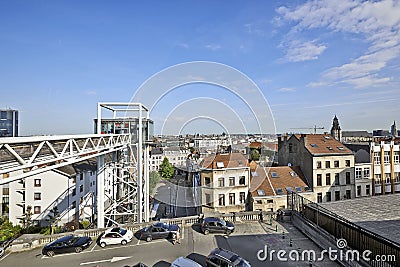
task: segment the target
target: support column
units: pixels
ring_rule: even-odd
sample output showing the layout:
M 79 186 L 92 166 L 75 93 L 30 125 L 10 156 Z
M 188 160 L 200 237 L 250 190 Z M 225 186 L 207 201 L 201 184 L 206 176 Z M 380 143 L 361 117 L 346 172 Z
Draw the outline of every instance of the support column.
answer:
M 137 175 L 138 183 L 138 223 L 142 223 L 144 218 L 143 217 L 143 154 L 142 147 L 143 135 L 142 114 L 142 107 L 143 106 L 139 105 L 138 128 L 138 136 L 137 157 L 137 167 L 138 177 Z
M 98 103 L 97 112 L 97 132 L 95 133 L 100 134 L 101 134 L 101 107 L 100 103 Z
M 97 191 L 97 228 L 104 228 L 104 218 L 105 214 L 104 209 L 104 199 L 105 201 L 104 192 L 105 173 L 104 162 L 104 155 L 102 155 L 97 157 L 97 177 L 96 181 Z
M 144 218 L 145 222 L 148 222 L 149 220 L 149 208 L 150 210 L 149 199 L 150 195 L 149 188 L 149 146 L 147 145 L 145 145 L 144 154 L 144 183 L 145 181 L 144 187 L 145 191 L 144 196 Z

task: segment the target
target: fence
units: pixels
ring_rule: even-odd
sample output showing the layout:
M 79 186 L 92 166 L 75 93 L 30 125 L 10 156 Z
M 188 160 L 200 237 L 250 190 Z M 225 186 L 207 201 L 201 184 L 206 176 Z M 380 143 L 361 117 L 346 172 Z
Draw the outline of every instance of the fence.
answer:
M 308 200 L 294 192 L 288 196 L 288 205 L 294 211 L 303 219 L 314 224 L 314 227 L 322 229 L 337 240 L 340 239 L 346 239 L 348 247 L 361 253 L 364 251 L 368 250 L 373 253 L 367 257 L 374 260 L 368 262 L 369 265 L 379 267 L 396 266 L 396 267 L 400 266 L 400 244 L 353 223 L 342 217 L 324 208 L 319 205 Z M 382 255 L 389 256 L 394 256 L 395 260 L 385 262 L 376 260 Z
M 261 221 L 265 218 L 268 218 L 265 212 L 258 211 L 254 212 L 241 212 L 229 214 L 224 214 L 219 217 L 227 221 L 237 222 L 238 221 Z M 47 236 L 40 237 L 25 244 L 13 245 L 12 251 L 17 251 L 21 249 L 28 249 L 43 245 L 53 241 L 61 237 L 66 235 L 65 233 L 63 234 L 59 234 Z M 180 226 L 180 227 L 189 226 L 198 222 L 199 220 L 199 216 L 188 216 L 190 217 L 185 217 L 166 219 L 161 219 L 161 221 L 170 224 L 176 224 Z M 77 235 L 90 237 L 94 239 L 101 235 L 104 232 L 105 228 L 101 229 L 97 229 L 77 230 L 73 233 Z M 138 224 L 140 223 L 121 225 L 120 226 L 133 232 L 135 232 L 145 227 L 154 223 L 155 222 L 150 222 Z

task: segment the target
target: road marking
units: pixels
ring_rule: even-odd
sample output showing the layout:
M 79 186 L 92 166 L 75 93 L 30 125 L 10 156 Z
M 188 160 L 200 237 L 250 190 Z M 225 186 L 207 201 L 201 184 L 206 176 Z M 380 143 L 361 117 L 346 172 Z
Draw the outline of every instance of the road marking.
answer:
M 7 256 L 11 254 L 11 252 L 7 252 L 9 253 L 7 254 L 0 259 L 0 261 L 1 261 L 7 257 Z
M 97 245 L 97 243 L 95 243 L 95 244 L 91 250 L 89 251 L 92 252 Z
M 80 263 L 80 265 L 85 265 L 98 263 L 107 262 L 112 262 L 110 263 L 116 262 L 127 259 L 131 258 L 131 256 L 127 257 L 114 257 L 111 259 L 104 260 L 94 261 L 90 262 Z
M 141 240 L 139 238 L 138 241 L 136 245 L 140 245 L 139 244 Z

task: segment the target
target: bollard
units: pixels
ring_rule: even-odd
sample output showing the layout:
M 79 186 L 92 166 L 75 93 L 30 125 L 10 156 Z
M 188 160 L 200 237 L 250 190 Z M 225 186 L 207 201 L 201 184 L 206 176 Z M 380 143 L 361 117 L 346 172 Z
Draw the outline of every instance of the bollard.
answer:
M 292 239 L 290 238 L 289 242 L 289 246 L 292 247 L 293 246 L 292 243 Z
M 310 259 L 309 262 L 309 267 L 312 267 L 312 259 Z
M 275 231 L 278 232 L 278 225 L 276 225 L 276 227 Z
M 282 231 L 282 239 L 285 239 L 285 233 L 286 232 Z
M 269 225 L 273 226 L 272 225 L 272 217 L 271 215 Z

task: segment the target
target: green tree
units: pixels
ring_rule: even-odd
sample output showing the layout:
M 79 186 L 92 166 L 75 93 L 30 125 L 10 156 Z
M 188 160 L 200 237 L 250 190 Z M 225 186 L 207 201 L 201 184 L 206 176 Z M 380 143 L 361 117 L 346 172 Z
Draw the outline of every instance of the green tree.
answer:
M 58 223 L 58 219 L 59 213 L 57 205 L 50 210 L 48 215 L 46 221 L 49 222 L 50 226 L 50 232 L 51 236 L 53 234 L 56 227 L 57 221 Z
M 251 153 L 251 159 L 255 161 L 261 160 L 260 159 L 260 154 L 258 150 L 257 149 L 253 149 Z
M 32 221 L 32 214 L 33 216 L 32 210 L 32 206 L 28 205 L 25 212 L 20 220 L 20 223 L 24 226 L 22 227 L 26 229 L 31 225 Z
M 0 219 L 0 241 L 3 241 L 18 237 L 21 231 L 22 230 L 20 226 L 13 226 L 11 222 L 9 222 L 6 218 L 2 217 Z
M 156 171 L 153 171 L 149 173 L 149 189 L 150 193 L 152 193 L 157 184 L 161 179 L 161 178 L 160 174 Z
M 169 162 L 168 158 L 164 157 L 163 161 L 160 165 L 159 168 L 159 172 L 160 174 L 163 178 L 168 180 L 172 178 L 174 173 L 174 166 Z

